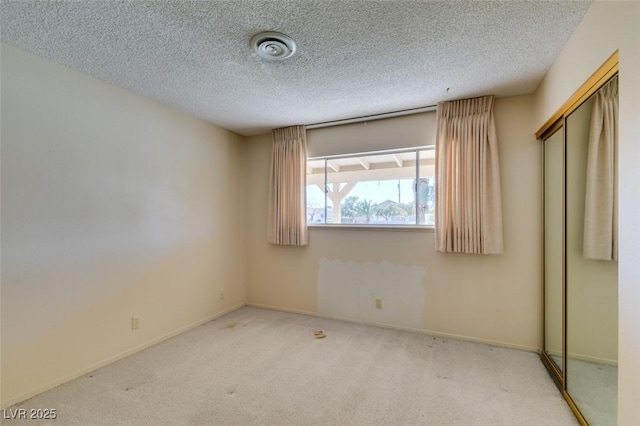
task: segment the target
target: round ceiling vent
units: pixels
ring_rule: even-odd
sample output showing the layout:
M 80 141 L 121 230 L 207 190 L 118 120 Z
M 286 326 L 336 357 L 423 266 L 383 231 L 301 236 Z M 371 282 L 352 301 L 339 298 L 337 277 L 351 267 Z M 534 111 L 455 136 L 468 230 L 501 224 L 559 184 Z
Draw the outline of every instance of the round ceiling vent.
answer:
M 250 42 L 253 50 L 262 58 L 270 60 L 280 60 L 285 59 L 293 55 L 296 51 L 296 42 L 287 35 L 275 32 L 263 32 L 253 36 Z

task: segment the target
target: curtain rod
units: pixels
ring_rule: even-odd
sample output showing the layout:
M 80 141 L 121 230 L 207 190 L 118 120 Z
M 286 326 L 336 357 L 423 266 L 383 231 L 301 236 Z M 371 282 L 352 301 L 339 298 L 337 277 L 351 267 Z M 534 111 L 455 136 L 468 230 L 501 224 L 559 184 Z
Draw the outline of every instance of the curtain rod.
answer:
M 424 112 L 435 111 L 438 105 L 432 105 L 428 106 L 385 113 L 351 118 L 324 122 L 311 124 L 306 126 L 307 129 L 312 129 L 342 125 L 376 120 L 381 119 L 415 114 Z

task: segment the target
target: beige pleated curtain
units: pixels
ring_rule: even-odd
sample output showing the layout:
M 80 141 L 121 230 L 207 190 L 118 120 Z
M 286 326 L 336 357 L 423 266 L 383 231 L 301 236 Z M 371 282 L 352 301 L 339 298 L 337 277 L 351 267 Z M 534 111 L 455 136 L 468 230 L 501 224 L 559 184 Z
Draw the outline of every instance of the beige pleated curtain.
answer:
M 268 241 L 274 244 L 299 246 L 306 245 L 308 241 L 306 217 L 306 163 L 307 159 L 306 136 L 306 128 L 302 126 L 295 126 L 274 130 L 270 174 L 268 222 Z
M 617 240 L 617 161 L 616 149 L 618 134 L 618 78 L 614 77 L 595 94 L 591 119 L 588 150 L 587 165 L 583 245 L 583 256 L 588 259 L 607 260 L 617 260 L 618 251 Z
M 503 252 L 503 241 L 501 191 L 498 146 L 493 113 L 494 96 L 487 96 L 478 98 L 439 103 L 437 109 L 436 162 L 436 250 L 442 252 L 485 254 L 497 254 Z

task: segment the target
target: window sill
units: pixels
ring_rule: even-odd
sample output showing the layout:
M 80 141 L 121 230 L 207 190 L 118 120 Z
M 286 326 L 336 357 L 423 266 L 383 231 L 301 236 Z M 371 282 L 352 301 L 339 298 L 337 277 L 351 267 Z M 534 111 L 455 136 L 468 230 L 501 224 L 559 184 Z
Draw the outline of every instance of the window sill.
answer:
M 382 231 L 423 232 L 427 232 L 431 233 L 435 232 L 435 228 L 432 226 L 408 225 L 354 225 L 350 224 L 338 225 L 333 224 L 331 225 L 321 225 L 316 224 L 312 225 L 308 225 L 308 229 L 313 230 L 353 230 L 376 231 Z

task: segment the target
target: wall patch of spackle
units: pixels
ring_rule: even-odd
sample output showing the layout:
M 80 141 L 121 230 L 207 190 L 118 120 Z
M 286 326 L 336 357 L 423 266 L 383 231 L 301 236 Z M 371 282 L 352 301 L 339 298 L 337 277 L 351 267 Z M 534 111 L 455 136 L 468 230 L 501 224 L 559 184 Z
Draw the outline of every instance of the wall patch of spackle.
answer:
M 424 267 L 399 265 L 387 262 L 375 263 L 369 262 L 362 264 L 351 261 L 330 260 L 322 257 L 319 262 L 318 287 L 318 314 L 401 327 L 423 329 L 422 318 L 425 293 L 423 282 L 426 272 Z M 376 308 L 376 299 L 379 299 L 378 304 L 381 308 Z

